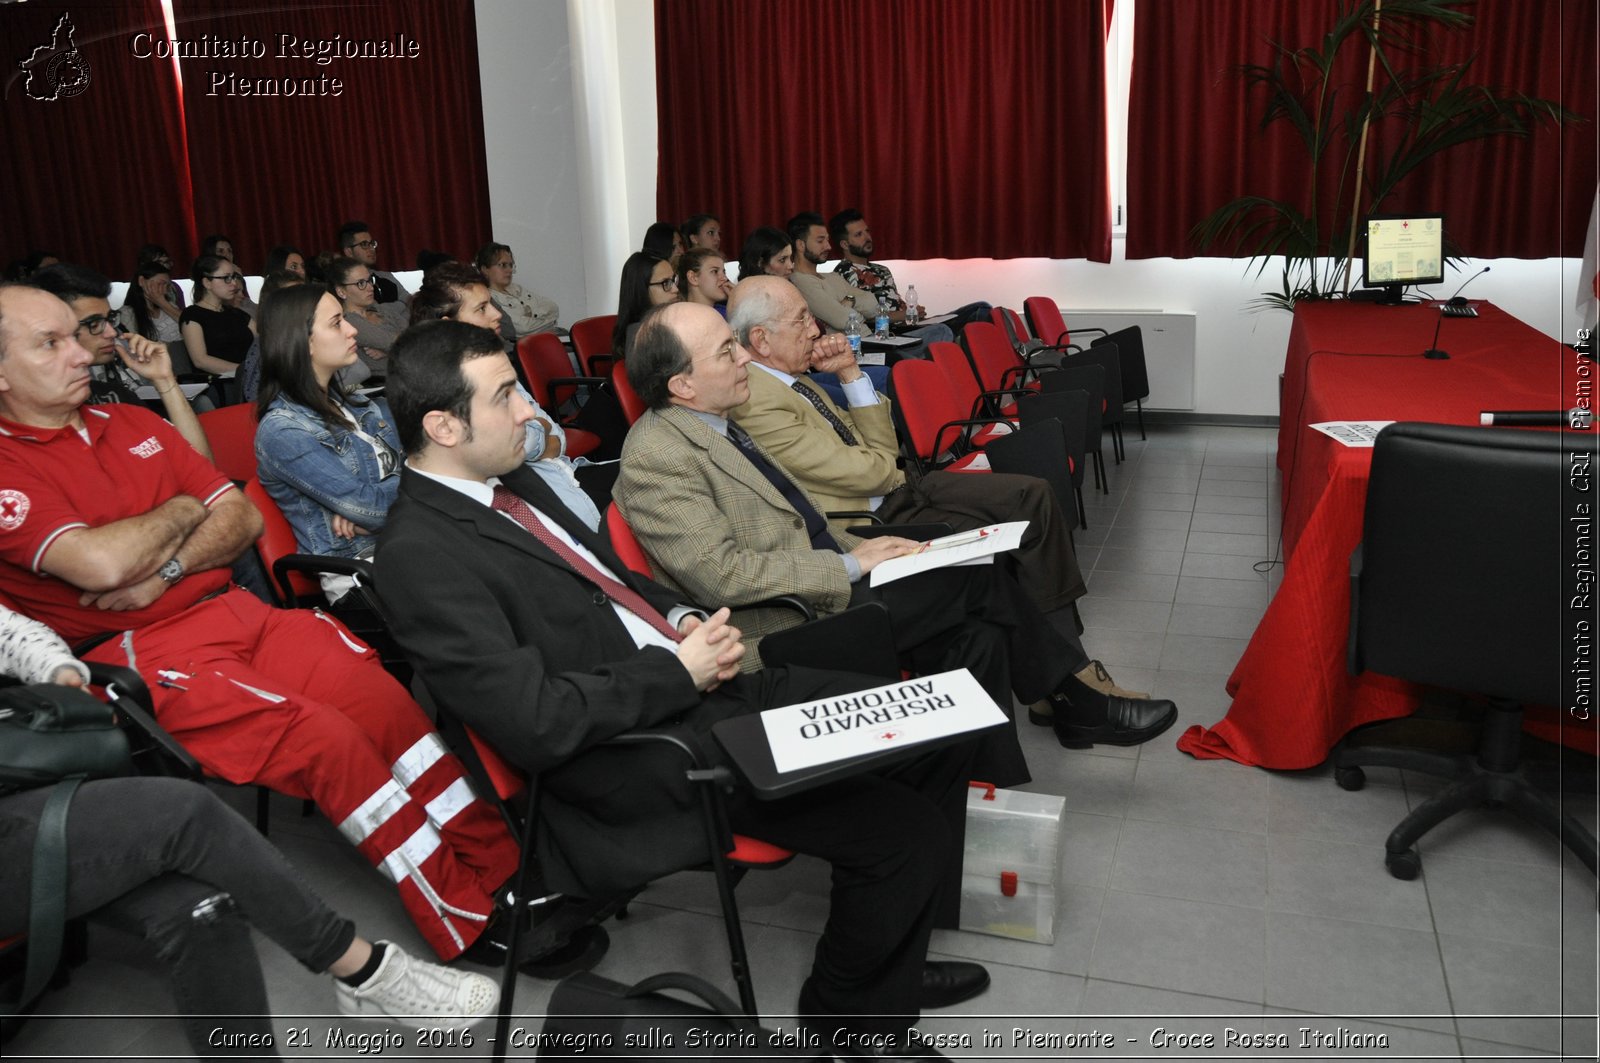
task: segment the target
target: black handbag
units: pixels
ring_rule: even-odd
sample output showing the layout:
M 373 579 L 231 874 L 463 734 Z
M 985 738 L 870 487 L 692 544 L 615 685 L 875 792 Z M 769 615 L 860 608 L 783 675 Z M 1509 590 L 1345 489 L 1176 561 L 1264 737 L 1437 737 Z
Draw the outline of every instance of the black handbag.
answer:
M 0 688 L 0 794 L 34 788 L 70 777 L 101 778 L 130 774 L 132 766 L 126 734 L 117 726 L 112 707 L 80 689 L 52 683 Z
M 743 1014 L 732 1000 L 702 979 L 683 973 L 663 973 L 629 986 L 586 972 L 563 978 L 552 993 L 545 1024 L 537 1039 L 537 1058 L 604 1058 L 610 1060 L 639 1060 L 676 1057 L 700 1059 L 721 1057 L 799 1060 L 830 1060 L 832 1051 L 823 1048 L 819 1034 L 796 1027 L 772 1030 Z M 660 993 L 664 989 L 678 989 L 699 998 L 703 1005 Z
M 130 774 L 133 768 L 126 736 L 117 726 L 112 708 L 80 689 L 53 684 L 0 688 L 0 795 L 55 784 L 41 812 L 33 855 L 26 967 L 19 995 L 0 998 L 0 1014 L 16 1015 L 42 991 L 57 966 L 64 934 L 67 885 L 67 813 L 73 795 L 83 780 Z

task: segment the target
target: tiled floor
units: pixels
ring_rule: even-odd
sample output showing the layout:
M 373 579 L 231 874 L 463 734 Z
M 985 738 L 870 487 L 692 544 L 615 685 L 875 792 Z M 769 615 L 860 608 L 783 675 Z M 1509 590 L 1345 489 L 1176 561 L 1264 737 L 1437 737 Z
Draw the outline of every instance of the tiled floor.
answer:
M 1276 774 L 1225 762 L 1197 762 L 1173 748 L 1182 727 L 1218 720 L 1229 703 L 1222 686 L 1275 587 L 1276 572 L 1256 569 L 1276 548 L 1277 481 L 1268 429 L 1165 427 L 1129 441 L 1127 463 L 1111 467 L 1111 494 L 1093 497 L 1079 552 L 1092 589 L 1083 604 L 1088 644 L 1124 684 L 1176 699 L 1182 714 L 1176 730 L 1140 749 L 1060 750 L 1048 730 L 1021 725 L 1036 789 L 1067 799 L 1056 942 L 1047 946 L 959 932 L 936 933 L 935 953 L 985 961 L 994 979 L 990 992 L 964 1006 L 923 1017 L 925 1032 L 970 1037 L 972 1050 L 950 1049 L 954 1058 L 1230 1058 L 1595 1059 L 1596 1050 L 1596 879 L 1542 834 L 1495 812 L 1460 816 L 1423 840 L 1424 874 L 1412 883 L 1391 879 L 1382 865 L 1382 837 L 1435 783 L 1394 771 L 1371 770 L 1363 792 L 1341 792 L 1324 769 Z M 96 933 L 92 959 L 44 1007 L 111 1018 L 33 1021 L 5 1056 L 168 1058 L 185 1054 L 171 1009 L 154 963 L 124 938 Z M 710 877 L 687 872 L 650 887 L 612 933 L 613 947 L 597 972 L 625 982 L 664 970 L 693 971 L 731 990 Z M 758 993 L 771 1026 L 793 1006 L 826 906 L 826 868 L 803 858 L 781 871 L 751 875 L 739 889 Z M 278 803 L 273 836 L 321 892 L 369 933 L 419 945 L 390 891 L 321 820 L 298 820 L 289 802 Z M 279 1014 L 325 1014 L 332 1005 L 328 986 L 263 939 L 259 948 Z M 536 1031 L 551 987 L 523 978 L 517 1000 L 525 1030 Z M 1593 801 L 1574 811 L 1593 828 Z M 329 1024 L 311 1027 L 319 1046 Z

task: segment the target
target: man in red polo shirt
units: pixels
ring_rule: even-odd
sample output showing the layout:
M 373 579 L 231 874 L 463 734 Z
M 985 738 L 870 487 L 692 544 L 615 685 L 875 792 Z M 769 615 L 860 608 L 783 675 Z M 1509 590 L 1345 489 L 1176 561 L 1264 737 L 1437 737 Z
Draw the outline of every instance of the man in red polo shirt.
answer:
M 79 323 L 61 298 L 30 286 L 4 285 L 0 287 L 0 592 L 72 641 L 113 633 L 87 656 L 137 669 L 152 689 L 157 717 L 213 775 L 313 799 L 348 839 L 397 884 L 409 914 L 441 958 L 453 958 L 481 934 L 493 909 L 495 893 L 516 867 L 517 849 L 497 814 L 474 798 L 461 769 L 406 691 L 383 670 L 372 651 L 321 612 L 272 609 L 229 584 L 228 567 L 262 530 L 253 505 L 166 422 L 138 405 L 89 406 L 91 354 L 74 338 Z

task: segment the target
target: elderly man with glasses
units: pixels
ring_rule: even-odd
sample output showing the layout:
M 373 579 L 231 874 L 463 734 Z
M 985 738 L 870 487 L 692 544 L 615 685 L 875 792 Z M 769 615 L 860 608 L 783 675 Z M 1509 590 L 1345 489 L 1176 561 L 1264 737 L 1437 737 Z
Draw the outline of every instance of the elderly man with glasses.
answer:
M 74 339 L 91 353 L 91 403 L 143 403 L 136 388 L 147 384 L 155 389 L 166 418 L 202 457 L 211 458 L 209 444 L 191 405 L 177 381 L 167 346 L 122 330 L 109 305 L 110 281 L 87 267 L 59 263 L 39 271 L 30 282 L 66 300 L 79 325 Z

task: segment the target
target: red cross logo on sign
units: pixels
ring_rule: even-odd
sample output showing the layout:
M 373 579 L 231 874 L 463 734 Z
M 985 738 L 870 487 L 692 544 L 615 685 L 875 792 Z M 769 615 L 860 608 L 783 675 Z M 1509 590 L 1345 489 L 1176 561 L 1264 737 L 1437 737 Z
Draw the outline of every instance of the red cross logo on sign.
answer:
M 896 741 L 904 737 L 904 733 L 893 729 L 878 733 L 875 737 L 882 741 L 891 742 Z
M 23 523 L 30 507 L 30 501 L 26 495 L 14 489 L 0 490 L 0 528 L 8 531 L 18 529 Z

